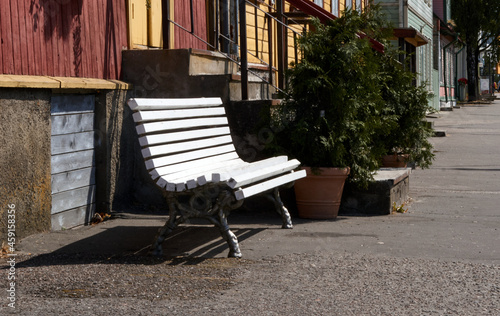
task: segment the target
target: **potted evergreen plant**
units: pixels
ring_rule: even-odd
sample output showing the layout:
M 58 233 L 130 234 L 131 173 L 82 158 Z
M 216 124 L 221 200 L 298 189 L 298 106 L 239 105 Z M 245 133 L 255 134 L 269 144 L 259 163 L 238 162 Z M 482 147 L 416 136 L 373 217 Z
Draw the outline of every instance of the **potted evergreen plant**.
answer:
M 295 182 L 295 187 L 299 216 L 307 218 L 335 218 L 338 214 L 344 181 L 349 174 L 349 180 L 365 187 L 373 177 L 373 171 L 378 168 L 385 147 L 376 143 L 374 139 L 392 126 L 394 118 L 389 115 L 382 115 L 385 106 L 380 83 L 383 78 L 379 53 L 372 49 L 369 40 L 358 35 L 362 30 L 373 38 L 380 37 L 380 28 L 372 11 L 368 10 L 362 13 L 355 11 L 346 11 L 344 15 L 325 26 L 314 20 L 314 31 L 309 32 L 298 41 L 302 59 L 289 70 L 287 94 L 279 107 L 273 110 L 272 121 L 275 128 L 280 131 L 275 138 L 275 144 L 281 147 L 285 153 L 299 159 L 308 173 L 308 177 Z M 330 181 L 340 183 L 337 191 L 327 186 Z M 339 172 L 340 176 L 330 176 Z M 302 189 L 309 189 L 305 194 Z
M 425 120 L 426 114 L 433 110 L 429 106 L 429 93 L 426 88 L 425 84 L 416 85 L 416 74 L 404 69 L 403 64 L 399 63 L 396 58 L 399 52 L 388 50 L 384 56 L 381 56 L 382 62 L 381 62 L 384 79 L 382 82 L 382 96 L 386 103 L 385 114 L 393 117 L 393 121 L 388 131 L 380 134 L 376 142 L 383 145 L 385 149 L 385 154 L 382 158 L 382 167 L 406 167 L 407 163 L 410 162 L 423 168 L 428 167 L 432 162 L 434 155 L 432 152 L 432 146 L 428 140 L 432 133 L 432 129 Z

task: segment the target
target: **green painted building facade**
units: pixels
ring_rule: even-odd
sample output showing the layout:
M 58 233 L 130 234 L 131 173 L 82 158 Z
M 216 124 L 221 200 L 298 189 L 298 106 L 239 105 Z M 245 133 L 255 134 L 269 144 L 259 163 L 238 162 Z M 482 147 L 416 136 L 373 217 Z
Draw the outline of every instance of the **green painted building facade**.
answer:
M 435 81 L 439 74 L 433 66 L 433 4 L 432 0 L 375 0 L 375 2 L 381 5 L 382 10 L 395 29 L 395 34 L 398 39 L 394 43 L 407 52 L 410 56 L 413 56 L 410 68 L 419 75 L 417 77 L 418 84 L 425 84 L 434 97 L 429 100 L 429 105 L 439 111 L 439 80 Z

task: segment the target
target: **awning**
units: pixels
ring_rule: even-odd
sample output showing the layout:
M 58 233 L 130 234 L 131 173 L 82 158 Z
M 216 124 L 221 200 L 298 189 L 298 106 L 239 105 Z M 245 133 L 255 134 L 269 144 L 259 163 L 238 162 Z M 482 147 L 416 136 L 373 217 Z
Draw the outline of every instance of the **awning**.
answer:
M 412 28 L 395 28 L 393 31 L 394 37 L 399 39 L 402 38 L 407 42 L 411 44 L 416 47 L 417 47 L 428 44 L 429 42 L 427 38 L 422 34 L 416 30 Z

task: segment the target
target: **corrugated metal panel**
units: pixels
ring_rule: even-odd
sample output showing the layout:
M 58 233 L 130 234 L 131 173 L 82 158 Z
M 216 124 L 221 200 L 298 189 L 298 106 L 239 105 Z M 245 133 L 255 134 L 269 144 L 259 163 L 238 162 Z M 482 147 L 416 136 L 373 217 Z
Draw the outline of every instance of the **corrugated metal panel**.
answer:
M 90 0 L 55 1 L 35 0 L 0 0 L 0 36 L 1 40 L 0 53 L 0 73 L 5 74 L 100 78 L 109 79 L 119 79 L 121 71 L 121 49 L 127 46 L 126 5 L 123 0 L 110 0 L 106 1 Z

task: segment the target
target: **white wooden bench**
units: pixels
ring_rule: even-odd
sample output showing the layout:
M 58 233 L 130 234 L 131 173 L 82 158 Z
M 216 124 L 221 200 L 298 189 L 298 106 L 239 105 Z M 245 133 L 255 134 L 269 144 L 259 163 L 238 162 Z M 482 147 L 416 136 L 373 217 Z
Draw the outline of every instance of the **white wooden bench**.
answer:
M 278 189 L 283 186 L 292 184 L 296 180 L 305 176 L 305 171 L 293 171 L 301 163 L 296 160 L 289 160 L 285 155 L 250 163 L 239 158 L 233 144 L 224 107 L 220 98 L 170 99 L 153 99 L 135 98 L 128 101 L 129 106 L 134 111 L 133 115 L 146 167 L 156 184 L 163 189 L 169 206 L 169 218 L 165 226 L 160 229 L 152 247 L 152 254 L 162 255 L 161 244 L 173 229 L 190 218 L 205 218 L 219 228 L 230 249 L 229 257 L 241 257 L 237 238 L 230 230 L 227 223 L 227 217 L 230 211 L 241 206 L 245 198 L 261 193 L 272 199 L 283 221 L 283 228 L 292 228 L 291 218 L 280 198 Z

